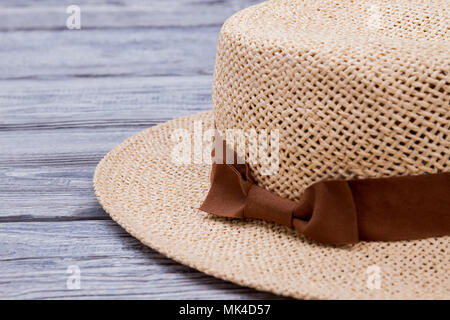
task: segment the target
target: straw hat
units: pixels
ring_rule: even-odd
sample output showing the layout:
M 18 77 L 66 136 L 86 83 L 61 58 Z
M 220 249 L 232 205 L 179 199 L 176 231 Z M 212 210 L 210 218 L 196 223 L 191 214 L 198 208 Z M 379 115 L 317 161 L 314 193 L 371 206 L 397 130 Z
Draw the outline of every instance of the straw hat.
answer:
M 98 164 L 94 178 L 95 193 L 102 206 L 122 227 L 145 244 L 175 260 L 211 275 L 249 287 L 297 298 L 340 299 L 449 299 L 450 171 L 450 114 L 448 13 L 440 1 L 364 1 L 360 2 L 273 0 L 239 11 L 225 22 L 219 37 L 213 91 L 213 110 L 173 120 L 138 133 L 116 147 Z M 212 148 L 211 138 L 213 134 L 226 141 L 224 157 L 232 147 L 233 163 L 218 161 L 216 143 L 213 167 L 209 155 Z M 244 148 L 228 133 L 244 132 Z M 264 161 L 256 156 L 266 154 Z

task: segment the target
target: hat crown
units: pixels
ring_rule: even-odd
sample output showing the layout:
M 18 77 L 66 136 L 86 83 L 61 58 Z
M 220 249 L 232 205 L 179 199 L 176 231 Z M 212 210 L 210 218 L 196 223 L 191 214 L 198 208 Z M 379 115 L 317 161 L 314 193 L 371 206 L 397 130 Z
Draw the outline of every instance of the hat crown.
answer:
M 239 12 L 226 21 L 219 36 L 213 91 L 214 116 L 217 129 L 223 133 L 228 129 L 254 130 L 258 132 L 279 130 L 279 169 L 276 174 L 264 175 L 264 163 L 250 163 L 252 174 L 258 184 L 280 195 L 294 200 L 299 198 L 307 187 L 321 180 L 374 178 L 446 172 L 450 171 L 450 114 L 448 13 L 441 2 L 380 1 L 366 2 L 272 0 Z

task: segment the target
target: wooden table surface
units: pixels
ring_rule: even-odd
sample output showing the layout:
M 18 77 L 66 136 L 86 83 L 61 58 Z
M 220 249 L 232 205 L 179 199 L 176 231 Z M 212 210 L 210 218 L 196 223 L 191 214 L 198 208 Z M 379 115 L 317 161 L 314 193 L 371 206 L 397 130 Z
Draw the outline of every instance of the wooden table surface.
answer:
M 146 247 L 130 236 L 103 211 L 93 194 L 92 179 L 96 164 L 112 148 L 134 133 L 167 120 L 211 108 L 211 87 L 217 37 L 220 28 L 226 18 L 238 10 L 258 2 L 253 0 L 81 0 L 73 1 L 51 0 L 2 0 L 0 4 L 0 252 L 0 298 L 41 299 L 91 298 L 208 299 L 277 298 L 272 295 L 239 286 L 211 277 L 179 264 Z M 66 26 L 66 7 L 74 2 L 81 7 L 81 30 L 69 30 Z M 81 269 L 81 290 L 67 289 L 67 267 L 75 264 Z

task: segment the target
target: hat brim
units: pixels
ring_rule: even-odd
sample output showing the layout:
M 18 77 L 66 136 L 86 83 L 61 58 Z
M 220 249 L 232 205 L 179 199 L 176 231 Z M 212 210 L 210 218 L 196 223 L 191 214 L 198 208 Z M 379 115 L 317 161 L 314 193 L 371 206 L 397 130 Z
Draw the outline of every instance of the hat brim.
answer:
M 448 258 L 449 236 L 410 241 L 384 242 L 363 242 L 349 246 L 329 246 L 315 242 L 284 226 L 259 220 L 246 220 L 217 217 L 198 210 L 209 189 L 210 164 L 177 164 L 172 161 L 171 153 L 174 143 L 170 138 L 175 129 L 193 130 L 194 122 L 202 120 L 204 128 L 213 128 L 213 112 L 204 112 L 194 115 L 177 119 L 152 127 L 129 138 L 106 155 L 97 166 L 94 177 L 94 187 L 97 198 L 107 213 L 128 232 L 146 245 L 175 260 L 210 275 L 245 286 L 295 298 L 324 299 L 450 299 L 450 263 Z

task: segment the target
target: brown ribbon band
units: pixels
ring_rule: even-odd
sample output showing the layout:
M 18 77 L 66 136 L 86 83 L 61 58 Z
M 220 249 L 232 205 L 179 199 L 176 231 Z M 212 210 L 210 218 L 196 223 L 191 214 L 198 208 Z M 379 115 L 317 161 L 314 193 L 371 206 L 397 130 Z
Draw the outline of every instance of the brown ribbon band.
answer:
M 247 164 L 221 164 L 213 163 L 211 175 L 211 189 L 199 210 L 220 216 L 236 218 L 255 218 L 278 223 L 293 228 L 304 235 L 325 244 L 351 244 L 360 241 L 383 241 L 406 240 L 448 235 L 450 234 L 450 173 L 433 174 L 373 179 L 324 181 L 316 183 L 306 189 L 299 202 L 286 199 L 256 185 L 251 175 Z

